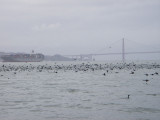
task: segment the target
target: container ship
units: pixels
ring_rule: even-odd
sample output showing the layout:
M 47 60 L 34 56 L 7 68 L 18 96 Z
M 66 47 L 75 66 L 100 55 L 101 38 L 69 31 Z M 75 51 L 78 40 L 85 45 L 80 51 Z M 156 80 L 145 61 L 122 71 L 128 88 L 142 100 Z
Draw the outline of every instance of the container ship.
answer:
M 18 54 L 14 54 L 2 55 L 1 58 L 3 61 L 4 62 L 40 62 L 44 60 L 44 55 L 39 53 L 37 54 L 33 54 L 35 53 L 30 54 L 16 53 Z

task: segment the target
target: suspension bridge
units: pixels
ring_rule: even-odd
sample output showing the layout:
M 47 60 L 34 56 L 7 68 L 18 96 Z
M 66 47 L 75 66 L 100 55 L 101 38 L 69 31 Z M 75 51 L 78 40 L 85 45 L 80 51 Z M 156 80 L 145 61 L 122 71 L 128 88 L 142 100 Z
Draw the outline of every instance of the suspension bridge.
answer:
M 122 62 L 125 62 L 126 58 L 126 55 L 133 54 L 149 54 L 160 53 L 160 49 L 159 51 L 149 51 L 135 52 L 129 52 L 125 51 L 125 41 L 123 37 L 122 42 L 122 48 L 121 52 L 116 52 L 102 53 L 98 53 L 86 54 L 72 55 L 65 55 L 63 56 L 74 58 L 76 60 L 84 61 L 86 59 L 89 61 L 95 60 L 92 58 L 95 56 L 99 56 L 114 55 L 121 55 L 122 57 Z

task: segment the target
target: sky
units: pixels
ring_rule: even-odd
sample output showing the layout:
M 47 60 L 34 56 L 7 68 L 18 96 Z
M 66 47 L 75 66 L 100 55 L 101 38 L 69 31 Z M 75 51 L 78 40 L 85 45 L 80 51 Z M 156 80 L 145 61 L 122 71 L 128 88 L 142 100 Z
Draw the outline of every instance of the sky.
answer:
M 66 55 L 77 54 L 103 53 L 112 52 L 117 52 L 121 51 L 122 47 L 122 40 L 124 37 L 125 41 L 126 51 L 160 51 L 160 0 L 0 0 L 0 52 L 25 52 L 29 53 L 33 50 L 36 52 L 45 54 L 49 55 L 60 54 Z M 160 55 L 158 54 L 158 55 L 160 59 Z

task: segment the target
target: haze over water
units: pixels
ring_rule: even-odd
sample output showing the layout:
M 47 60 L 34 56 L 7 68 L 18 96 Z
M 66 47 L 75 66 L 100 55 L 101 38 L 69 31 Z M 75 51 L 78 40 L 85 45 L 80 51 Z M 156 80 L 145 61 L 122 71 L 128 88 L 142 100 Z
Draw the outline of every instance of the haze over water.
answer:
M 159 105 L 160 97 L 160 76 L 159 78 L 160 70 L 160 62 L 156 61 L 136 62 L 132 62 L 125 64 L 113 62 L 113 63 L 102 62 L 98 62 L 51 62 L 29 63 L 0 63 L 0 119 L 3 120 L 69 120 L 141 120 L 160 120 L 160 103 Z

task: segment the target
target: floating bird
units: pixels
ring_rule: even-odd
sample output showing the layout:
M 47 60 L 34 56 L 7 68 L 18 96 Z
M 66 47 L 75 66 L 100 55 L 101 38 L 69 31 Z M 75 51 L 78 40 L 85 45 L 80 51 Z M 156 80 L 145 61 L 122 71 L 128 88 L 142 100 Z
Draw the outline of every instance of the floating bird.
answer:
M 143 74 L 147 76 L 150 74 Z
M 130 96 L 131 95 L 128 95 L 128 100 Z
M 146 81 L 146 85 L 149 80 L 147 79 L 142 81 Z
M 134 74 L 134 72 L 132 70 L 130 74 Z
M 157 75 L 158 75 L 158 72 L 153 73 Z

